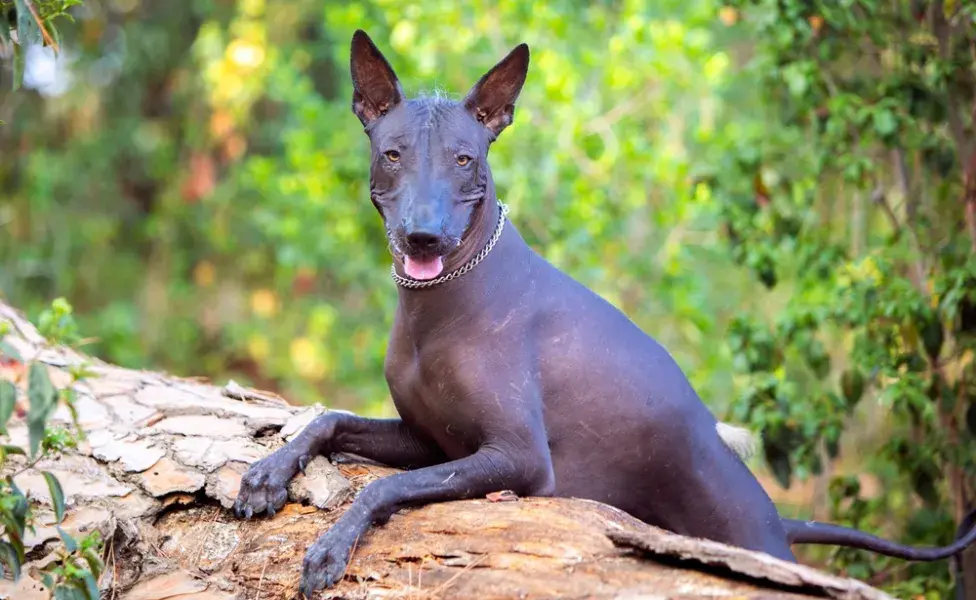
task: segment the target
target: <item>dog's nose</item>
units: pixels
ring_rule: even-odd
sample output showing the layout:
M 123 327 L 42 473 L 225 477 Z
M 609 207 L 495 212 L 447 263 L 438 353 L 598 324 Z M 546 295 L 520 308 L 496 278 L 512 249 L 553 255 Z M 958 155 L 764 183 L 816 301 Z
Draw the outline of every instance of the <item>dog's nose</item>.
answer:
M 416 231 L 406 235 L 406 240 L 411 249 L 418 252 L 429 252 L 438 246 L 440 240 L 439 236 L 433 233 L 425 231 Z

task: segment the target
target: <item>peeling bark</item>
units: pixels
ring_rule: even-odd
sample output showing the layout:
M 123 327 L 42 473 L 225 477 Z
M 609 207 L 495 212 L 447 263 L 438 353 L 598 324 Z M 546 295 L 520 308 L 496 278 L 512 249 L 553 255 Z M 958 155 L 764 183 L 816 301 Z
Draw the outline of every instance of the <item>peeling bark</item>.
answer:
M 37 467 L 55 472 L 63 485 L 68 508 L 64 528 L 74 534 L 99 529 L 106 541 L 106 571 L 99 583 L 104 597 L 125 600 L 272 600 L 296 598 L 304 550 L 333 523 L 363 486 L 396 470 L 355 461 L 355 457 L 318 458 L 290 485 L 290 501 L 273 519 L 237 520 L 229 510 L 247 466 L 297 434 L 323 407 L 292 407 L 279 397 L 230 383 L 223 387 L 157 373 L 120 369 L 63 348 L 49 348 L 22 315 L 0 302 L 0 318 L 15 325 L 9 340 L 27 359 L 36 357 L 48 366 L 55 385 L 68 385 L 67 366 L 88 362 L 95 376 L 76 385 L 78 410 L 88 439 L 77 450 Z M 354 553 L 344 580 L 321 598 L 691 598 L 792 599 L 822 597 L 861 600 L 889 598 L 864 584 L 713 542 L 682 537 L 649 526 L 610 506 L 580 499 L 534 498 L 500 502 L 497 497 L 438 504 L 401 512 L 366 536 Z M 49 598 L 34 574 L 49 559 L 56 534 L 46 486 L 39 474 L 28 470 L 16 480 L 25 493 L 46 505 L 40 512 L 43 524 L 28 541 L 30 562 L 20 582 L 0 581 L 0 598 L 31 600 Z M 26 425 L 15 417 L 9 429 L 13 443 L 26 443 Z M 13 367 L 0 367 L 0 377 L 16 378 Z M 68 422 L 67 411 L 59 410 L 53 420 Z M 18 468 L 14 456 L 7 468 Z

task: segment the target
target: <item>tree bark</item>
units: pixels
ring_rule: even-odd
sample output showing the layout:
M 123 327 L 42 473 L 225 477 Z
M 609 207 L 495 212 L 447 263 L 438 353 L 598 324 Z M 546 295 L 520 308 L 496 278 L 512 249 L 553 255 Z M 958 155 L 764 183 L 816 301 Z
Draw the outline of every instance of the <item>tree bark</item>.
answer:
M 304 552 L 311 542 L 334 522 L 364 485 L 395 470 L 346 457 L 318 458 L 292 483 L 290 501 L 274 518 L 235 519 L 230 509 L 246 467 L 297 434 L 323 407 L 293 407 L 275 395 L 228 384 L 222 387 L 159 373 L 125 370 L 62 348 L 50 348 L 18 312 L 0 302 L 0 320 L 13 324 L 14 333 L 6 339 L 28 360 L 35 358 L 48 366 L 54 385 L 70 385 L 67 367 L 87 363 L 95 375 L 75 385 L 80 420 L 88 438 L 76 449 L 37 467 L 54 472 L 62 483 L 68 508 L 63 527 L 71 534 L 99 529 L 105 540 L 106 571 L 99 582 L 103 598 L 126 600 L 271 600 L 296 598 Z M 463 598 L 724 597 L 778 599 L 811 598 L 880 599 L 889 597 L 862 583 L 713 542 L 682 537 L 651 527 L 610 506 L 580 499 L 537 498 L 496 501 L 485 499 L 437 504 L 402 512 L 361 540 L 340 585 L 319 595 L 323 598 Z M 51 558 L 57 537 L 46 486 L 38 471 L 29 470 L 16 479 L 22 490 L 41 503 L 40 525 L 28 541 L 30 562 L 19 582 L 0 581 L 0 599 L 37 600 L 49 598 L 35 571 Z M 26 444 L 26 428 L 19 410 L 9 426 L 10 443 Z M 0 366 L 0 378 L 16 380 L 23 391 L 22 364 Z M 68 412 L 60 408 L 53 420 L 67 423 Z M 6 469 L 18 468 L 17 457 L 11 457 Z

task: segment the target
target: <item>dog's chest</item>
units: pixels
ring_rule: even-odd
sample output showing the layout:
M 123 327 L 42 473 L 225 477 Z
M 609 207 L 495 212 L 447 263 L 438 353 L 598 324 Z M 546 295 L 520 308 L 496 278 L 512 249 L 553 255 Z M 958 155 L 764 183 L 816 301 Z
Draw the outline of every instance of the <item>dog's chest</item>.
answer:
M 476 450 L 481 436 L 480 424 L 464 401 L 459 389 L 450 376 L 445 376 L 438 367 L 437 357 L 426 356 L 423 360 L 417 352 L 396 352 L 391 349 L 386 359 L 385 374 L 394 404 L 400 417 L 411 427 L 421 430 L 434 440 L 449 457 L 457 458 L 469 455 Z

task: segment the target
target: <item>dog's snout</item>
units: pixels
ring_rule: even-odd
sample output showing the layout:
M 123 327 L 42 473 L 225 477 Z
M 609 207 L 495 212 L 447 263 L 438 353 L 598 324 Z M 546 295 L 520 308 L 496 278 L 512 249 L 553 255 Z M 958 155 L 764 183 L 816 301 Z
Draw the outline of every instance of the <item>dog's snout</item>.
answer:
M 406 240 L 409 246 L 415 251 L 424 253 L 433 252 L 440 244 L 441 240 L 440 236 L 434 233 L 426 231 L 416 231 L 406 235 Z

